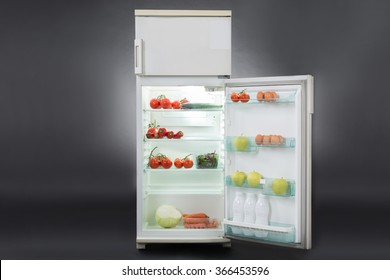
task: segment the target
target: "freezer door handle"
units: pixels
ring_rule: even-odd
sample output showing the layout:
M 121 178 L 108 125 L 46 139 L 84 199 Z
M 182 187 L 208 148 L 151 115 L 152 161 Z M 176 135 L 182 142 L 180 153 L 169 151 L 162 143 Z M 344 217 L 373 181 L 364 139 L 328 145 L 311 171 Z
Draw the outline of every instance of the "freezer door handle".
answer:
M 141 39 L 135 39 L 134 42 L 134 60 L 135 70 L 135 74 L 143 74 L 143 40 Z

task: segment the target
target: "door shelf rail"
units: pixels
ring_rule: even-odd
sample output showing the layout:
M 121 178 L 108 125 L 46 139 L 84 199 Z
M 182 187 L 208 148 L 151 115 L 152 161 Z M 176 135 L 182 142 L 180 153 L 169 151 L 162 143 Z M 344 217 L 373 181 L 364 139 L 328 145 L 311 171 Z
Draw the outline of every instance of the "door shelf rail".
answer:
M 279 135 L 265 135 L 261 138 L 260 135 L 256 141 L 256 136 L 227 136 L 225 140 L 226 150 L 229 152 L 257 152 L 263 148 L 295 148 L 296 143 L 295 138 L 291 137 L 283 137 Z
M 261 179 L 259 184 L 258 185 L 253 187 L 249 185 L 247 180 L 246 178 L 242 185 L 238 185 L 233 183 L 231 176 L 226 176 L 225 181 L 226 186 L 231 188 L 242 189 L 253 189 L 264 195 L 272 196 L 285 197 L 291 197 L 295 196 L 295 180 L 287 179 L 286 179 L 288 186 L 286 190 L 283 189 L 283 186 L 277 189 L 277 186 L 273 187 L 272 188 L 273 182 L 276 178 L 265 178 Z
M 295 229 L 294 225 L 275 223 L 270 223 L 270 225 L 260 225 L 248 223 L 239 222 L 235 222 L 227 219 L 224 219 L 223 223 L 225 228 L 226 235 L 239 238 L 257 240 L 264 240 L 273 242 L 288 243 L 293 243 L 295 240 Z

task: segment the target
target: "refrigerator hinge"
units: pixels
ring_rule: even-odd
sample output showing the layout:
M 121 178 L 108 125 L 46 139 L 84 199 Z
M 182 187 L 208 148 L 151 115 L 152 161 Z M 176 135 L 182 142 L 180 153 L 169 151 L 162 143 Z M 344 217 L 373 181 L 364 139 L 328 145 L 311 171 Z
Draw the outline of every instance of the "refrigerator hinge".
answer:
M 216 77 L 219 79 L 230 79 L 230 75 L 220 75 Z

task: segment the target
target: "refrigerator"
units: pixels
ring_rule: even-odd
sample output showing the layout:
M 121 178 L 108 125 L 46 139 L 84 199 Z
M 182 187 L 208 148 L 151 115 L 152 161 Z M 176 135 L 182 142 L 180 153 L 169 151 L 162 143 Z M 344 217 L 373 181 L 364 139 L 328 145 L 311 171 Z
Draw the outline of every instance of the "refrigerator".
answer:
M 136 81 L 137 184 L 137 230 L 136 247 L 143 250 L 150 243 L 219 243 L 225 247 L 231 246 L 231 239 L 237 239 L 252 242 L 260 247 L 262 243 L 304 249 L 311 249 L 311 150 L 313 103 L 313 77 L 308 75 L 244 78 L 231 78 L 231 36 L 232 12 L 224 10 L 135 10 L 135 23 L 134 58 Z

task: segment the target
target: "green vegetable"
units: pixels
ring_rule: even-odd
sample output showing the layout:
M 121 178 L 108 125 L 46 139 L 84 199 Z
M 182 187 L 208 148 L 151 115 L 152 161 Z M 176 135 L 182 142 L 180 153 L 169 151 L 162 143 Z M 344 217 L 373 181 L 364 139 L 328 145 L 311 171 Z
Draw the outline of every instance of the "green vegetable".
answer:
M 197 167 L 200 169 L 214 169 L 218 167 L 218 154 L 214 151 L 213 153 L 209 153 L 202 155 L 197 156 L 196 161 L 197 159 Z
M 155 216 L 155 217 L 157 224 L 164 228 L 174 228 L 180 222 L 182 215 L 174 206 L 170 205 L 161 205 L 157 210 Z

